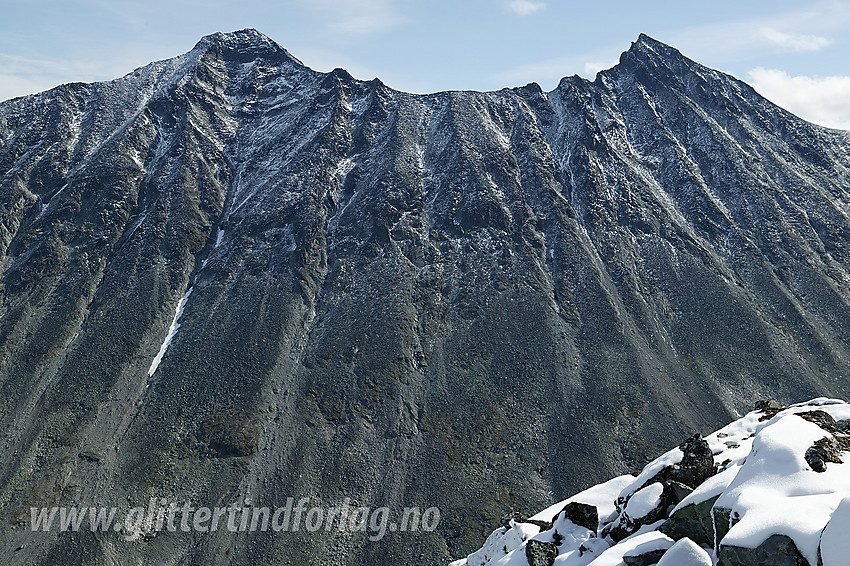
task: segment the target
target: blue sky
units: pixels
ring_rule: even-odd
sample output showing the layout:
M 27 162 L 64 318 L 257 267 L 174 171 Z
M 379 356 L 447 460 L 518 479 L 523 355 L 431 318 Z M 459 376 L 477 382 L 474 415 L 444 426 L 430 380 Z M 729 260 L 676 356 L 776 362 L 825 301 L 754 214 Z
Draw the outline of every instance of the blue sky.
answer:
M 271 37 L 311 67 L 326 71 L 341 66 L 360 79 L 379 77 L 391 87 L 416 92 L 461 89 L 491 90 L 536 81 L 549 91 L 561 76 L 578 74 L 592 79 L 597 71 L 611 66 L 641 31 L 680 49 L 686 56 L 750 82 L 764 95 L 804 117 L 821 124 L 850 129 L 850 1 L 788 2 L 784 1 L 632 2 L 537 0 L 301 0 L 224 2 L 216 0 L 123 1 L 115 0 L 0 0 L 0 99 L 36 92 L 64 82 L 104 80 L 118 77 L 150 61 L 171 57 L 190 50 L 200 37 L 209 33 L 254 27 Z

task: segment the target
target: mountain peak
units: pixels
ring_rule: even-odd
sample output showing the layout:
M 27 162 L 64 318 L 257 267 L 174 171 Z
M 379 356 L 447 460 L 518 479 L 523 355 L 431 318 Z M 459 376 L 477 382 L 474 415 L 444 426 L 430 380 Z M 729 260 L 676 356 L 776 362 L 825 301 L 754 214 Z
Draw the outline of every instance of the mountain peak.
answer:
M 241 45 L 262 45 L 277 44 L 266 35 L 253 28 L 247 28 L 230 32 L 216 32 L 202 37 L 199 44 L 210 44 L 225 43 Z
M 616 74 L 623 72 L 635 74 L 641 81 L 648 80 L 656 80 L 666 84 L 671 84 L 682 82 L 684 77 L 700 66 L 688 58 L 675 48 L 645 34 L 641 33 L 636 41 L 632 42 L 630 48 L 622 53 L 618 64 L 607 73 Z
M 643 33 L 641 33 L 635 42 L 632 42 L 630 49 L 626 52 L 635 55 L 654 55 L 666 59 L 674 58 L 675 59 L 681 59 L 684 57 L 679 50 L 667 44 L 653 38 Z
M 220 50 L 224 54 L 235 55 L 238 60 L 249 60 L 261 57 L 268 58 L 281 58 L 290 60 L 299 65 L 304 64 L 276 42 L 254 28 L 247 28 L 231 32 L 218 32 L 203 37 L 198 43 L 195 48 Z
M 659 46 L 670 47 L 665 44 L 655 39 L 644 33 L 640 33 L 635 43 L 651 46 Z

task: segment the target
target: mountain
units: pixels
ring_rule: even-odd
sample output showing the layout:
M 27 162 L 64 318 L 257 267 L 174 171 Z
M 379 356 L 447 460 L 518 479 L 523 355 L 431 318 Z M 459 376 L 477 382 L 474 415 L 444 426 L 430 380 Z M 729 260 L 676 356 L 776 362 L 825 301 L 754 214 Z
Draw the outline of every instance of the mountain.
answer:
M 648 464 L 637 476 L 624 475 L 590 488 L 530 518 L 507 516 L 503 527 L 493 532 L 483 548 L 451 566 L 527 565 L 598 566 L 763 566 L 839 566 L 846 564 L 850 546 L 845 535 L 850 525 L 850 466 L 844 460 L 850 448 L 850 404 L 837 400 L 821 398 L 787 407 L 768 403 L 703 439 L 697 435 Z
M 535 84 L 493 92 L 402 93 L 378 81 L 358 81 L 341 69 L 316 73 L 256 30 L 205 36 L 189 54 L 143 67 L 113 82 L 69 85 L 0 103 L 0 383 L 0 509 L 0 563 L 9 564 L 419 564 L 443 564 L 479 548 L 499 516 L 539 509 L 608 478 L 640 468 L 683 437 L 715 428 L 745 413 L 759 397 L 787 403 L 817 397 L 846 397 L 850 377 L 850 134 L 809 124 L 765 100 L 744 83 L 691 61 L 670 47 L 642 35 L 613 67 L 591 81 L 570 76 L 548 93 Z M 306 496 L 318 509 L 342 505 L 439 508 L 439 527 L 369 539 L 363 531 L 279 532 L 156 532 L 129 543 L 117 532 L 30 532 L 31 507 L 117 505 L 119 516 L 153 498 L 181 504 L 279 506 Z

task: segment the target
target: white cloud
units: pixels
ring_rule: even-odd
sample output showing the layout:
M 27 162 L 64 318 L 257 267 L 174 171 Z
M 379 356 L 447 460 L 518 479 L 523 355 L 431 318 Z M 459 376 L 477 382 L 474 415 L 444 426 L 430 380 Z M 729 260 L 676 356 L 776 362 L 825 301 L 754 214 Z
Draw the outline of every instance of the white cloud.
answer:
M 762 56 L 795 52 L 819 51 L 834 43 L 830 36 L 845 36 L 850 19 L 850 2 L 819 2 L 802 9 L 791 10 L 755 18 L 733 19 L 661 33 L 655 37 L 678 48 L 687 55 L 705 64 L 711 65 L 716 61 L 734 61 L 755 60 Z
M 328 31 L 345 36 L 359 36 L 380 33 L 396 27 L 404 23 L 405 19 L 396 10 L 394 0 L 359 0 L 355 3 L 348 0 L 302 0 L 306 7 L 323 12 L 328 18 L 329 22 L 327 26 Z
M 0 101 L 19 96 L 40 92 L 68 82 L 79 81 L 91 82 L 116 78 L 132 70 L 132 66 L 115 62 L 99 63 L 88 61 L 62 60 L 50 60 L 17 56 L 0 53 Z
M 770 27 L 766 27 L 761 30 L 760 35 L 770 43 L 787 50 L 797 52 L 819 51 L 833 43 L 832 39 L 816 35 L 788 33 L 780 31 Z
M 28 94 L 34 94 L 48 89 L 56 85 L 54 83 L 28 79 L 17 76 L 0 73 L 0 101 L 3 101 L 20 96 L 24 96 Z
M 527 16 L 542 10 L 546 8 L 546 3 L 534 0 L 512 0 L 505 5 L 511 11 L 520 16 Z
M 595 50 L 563 57 L 558 57 L 520 65 L 506 69 L 492 76 L 491 80 L 503 86 L 512 86 L 534 82 L 539 82 L 544 89 L 549 90 L 556 87 L 561 78 L 578 73 L 593 81 L 598 71 L 611 68 L 616 65 L 622 52 L 622 45 L 616 44 L 611 44 Z
M 617 64 L 619 60 L 619 57 L 612 57 L 605 60 L 595 60 L 584 62 L 584 71 L 586 75 L 591 78 L 595 77 L 598 72 L 604 70 L 609 69 Z
M 834 128 L 850 130 L 850 76 L 811 77 L 807 76 L 790 76 L 786 72 L 775 69 L 756 68 L 749 72 L 750 84 L 762 95 L 786 109 L 811 122 Z
M 850 2 L 825 1 L 811 4 L 804 9 L 797 9 L 756 17 L 734 19 L 666 31 L 646 30 L 654 37 L 681 50 L 685 55 L 708 66 L 725 70 L 743 61 L 751 62 L 748 67 L 768 57 L 794 52 L 819 51 L 833 44 L 831 36 L 838 37 L 845 35 L 850 24 Z M 604 46 L 590 52 L 536 61 L 511 68 L 497 74 L 492 78 L 509 85 L 535 81 L 549 85 L 564 76 L 578 72 L 592 79 L 598 71 L 609 68 L 616 63 L 621 52 L 629 47 L 626 42 Z M 525 3 L 531 0 L 511 3 Z

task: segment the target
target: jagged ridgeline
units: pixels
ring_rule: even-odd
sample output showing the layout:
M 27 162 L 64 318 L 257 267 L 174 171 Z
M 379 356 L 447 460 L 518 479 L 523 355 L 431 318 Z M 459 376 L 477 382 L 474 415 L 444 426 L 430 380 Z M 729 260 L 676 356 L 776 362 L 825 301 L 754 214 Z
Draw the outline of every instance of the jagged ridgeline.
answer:
M 817 397 L 846 397 L 850 384 L 850 136 L 807 123 L 766 101 L 744 83 L 687 59 L 674 49 L 643 36 L 594 82 L 570 76 L 548 93 L 535 84 L 493 92 L 404 93 L 342 72 L 316 73 L 257 31 L 206 36 L 189 54 L 143 67 L 113 82 L 69 85 L 0 103 L 0 298 L 0 564 L 219 564 L 443 564 L 479 548 L 499 518 L 511 510 L 528 514 L 612 476 L 637 469 L 692 433 L 711 431 L 749 409 L 758 397 L 790 402 Z M 210 506 L 238 502 L 274 507 L 304 495 L 323 508 L 349 499 L 360 506 L 438 506 L 442 520 L 434 532 L 394 533 L 372 542 L 361 532 L 169 533 L 125 543 L 119 533 L 31 533 L 29 508 L 60 505 L 143 506 L 153 497 Z

